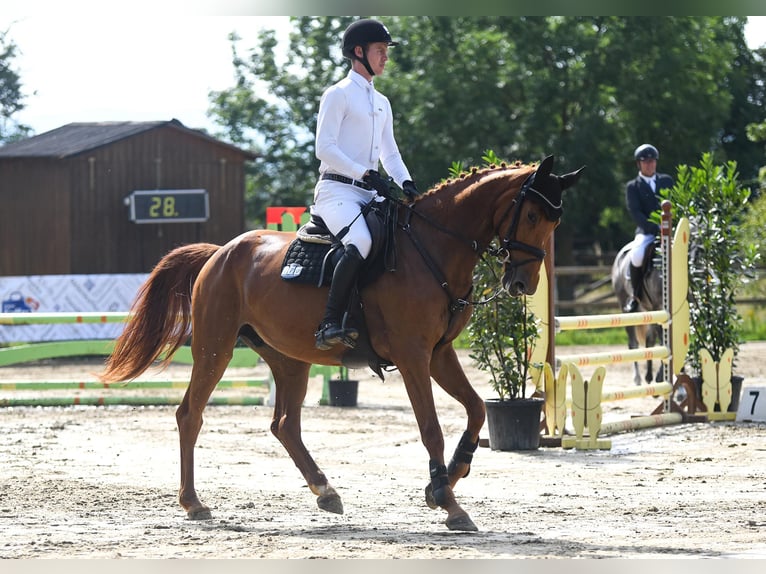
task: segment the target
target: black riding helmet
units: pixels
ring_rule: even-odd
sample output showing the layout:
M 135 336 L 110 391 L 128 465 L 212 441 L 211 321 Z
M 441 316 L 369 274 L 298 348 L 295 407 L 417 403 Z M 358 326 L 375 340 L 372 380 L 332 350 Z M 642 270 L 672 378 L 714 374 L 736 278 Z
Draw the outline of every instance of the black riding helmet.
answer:
M 386 27 L 379 21 L 372 19 L 361 19 L 350 24 L 343 34 L 342 49 L 343 56 L 351 60 L 358 59 L 365 67 L 371 75 L 375 75 L 371 68 L 367 59 L 367 45 L 376 42 L 385 42 L 389 46 L 396 46 L 399 42 L 394 42 Z M 360 59 L 355 55 L 354 50 L 355 46 L 362 46 L 363 50 L 363 55 Z
M 659 160 L 659 153 L 657 149 L 650 144 L 643 144 L 636 148 L 634 154 L 635 160 L 638 161 L 650 159 Z

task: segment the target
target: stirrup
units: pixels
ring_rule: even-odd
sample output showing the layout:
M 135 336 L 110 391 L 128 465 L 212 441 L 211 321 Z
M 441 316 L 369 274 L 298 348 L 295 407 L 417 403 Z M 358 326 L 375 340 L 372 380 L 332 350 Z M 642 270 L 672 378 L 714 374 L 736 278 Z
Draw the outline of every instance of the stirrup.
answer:
M 356 347 L 356 340 L 359 335 L 358 330 L 351 328 L 344 328 L 336 323 L 327 323 L 320 326 L 315 335 L 315 347 L 320 350 L 327 350 L 340 343 L 347 347 L 352 348 Z
M 623 309 L 624 312 L 631 313 L 637 312 L 639 309 L 639 302 L 635 297 L 631 297 L 625 305 Z

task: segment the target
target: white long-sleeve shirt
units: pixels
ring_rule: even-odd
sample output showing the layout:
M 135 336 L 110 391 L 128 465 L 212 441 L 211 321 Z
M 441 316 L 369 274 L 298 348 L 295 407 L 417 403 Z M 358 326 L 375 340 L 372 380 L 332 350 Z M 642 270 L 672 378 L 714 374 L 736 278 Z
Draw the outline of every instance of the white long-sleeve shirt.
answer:
M 334 173 L 360 180 L 368 169 L 379 170 L 379 163 L 400 187 L 404 181 L 412 179 L 401 157 L 393 132 L 393 117 L 390 102 L 385 96 L 375 90 L 374 85 L 352 69 L 347 77 L 327 89 L 322 95 L 318 112 L 316 136 L 316 155 L 320 162 L 320 173 Z

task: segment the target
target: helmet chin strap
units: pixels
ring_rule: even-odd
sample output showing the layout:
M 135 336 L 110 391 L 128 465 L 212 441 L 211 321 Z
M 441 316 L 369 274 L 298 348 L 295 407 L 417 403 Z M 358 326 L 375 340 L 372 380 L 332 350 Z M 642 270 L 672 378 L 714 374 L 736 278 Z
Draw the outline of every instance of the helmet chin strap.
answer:
M 376 74 L 372 69 L 370 65 L 367 57 L 367 53 L 366 46 L 361 46 L 362 51 L 363 55 L 361 58 L 357 56 L 357 60 L 361 62 L 364 66 L 370 75 L 374 77 Z

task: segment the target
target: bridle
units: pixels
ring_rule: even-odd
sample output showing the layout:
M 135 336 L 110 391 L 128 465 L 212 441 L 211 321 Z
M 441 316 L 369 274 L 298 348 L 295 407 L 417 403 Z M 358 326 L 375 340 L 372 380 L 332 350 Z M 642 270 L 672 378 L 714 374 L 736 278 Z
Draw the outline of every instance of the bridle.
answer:
M 491 251 L 490 255 L 498 257 L 504 265 L 514 268 L 533 262 L 542 261 L 546 255 L 546 250 L 515 240 L 523 204 L 527 197 L 542 204 L 547 218 L 553 221 L 560 219 L 563 211 L 561 202 L 555 206 L 550 200 L 537 190 L 532 187 L 535 181 L 536 172 L 532 172 L 523 183 L 517 196 L 510 204 L 501 218 L 496 230 L 496 237 L 501 238 L 500 227 L 513 208 L 517 207 L 514 212 L 506 234 L 500 240 L 500 247 Z M 512 250 L 522 251 L 531 254 L 529 258 L 513 261 L 510 254 Z
M 561 201 L 557 206 L 541 193 L 532 187 L 535 181 L 536 171 L 526 178 L 518 193 L 504 213 L 494 233 L 500 240 L 500 246 L 496 248 L 489 244 L 482 248 L 477 240 L 470 240 L 458 233 L 441 225 L 416 210 L 414 204 L 399 203 L 407 208 L 404 220 L 399 226 L 410 239 L 430 270 L 450 299 L 450 311 L 454 312 L 462 310 L 468 305 L 473 305 L 487 303 L 496 297 L 497 293 L 485 301 L 469 301 L 470 291 L 464 298 L 456 298 L 451 294 L 446 277 L 428 252 L 414 234 L 411 225 L 412 216 L 416 215 L 436 229 L 458 240 L 469 247 L 481 257 L 487 255 L 500 259 L 503 265 L 517 267 L 545 259 L 546 250 L 519 241 L 515 238 L 524 201 L 528 198 L 542 204 L 547 218 L 553 221 L 560 219 L 563 211 Z M 516 261 L 511 260 L 512 249 L 529 253 L 531 257 Z M 506 235 L 501 236 L 502 223 L 515 207 Z

